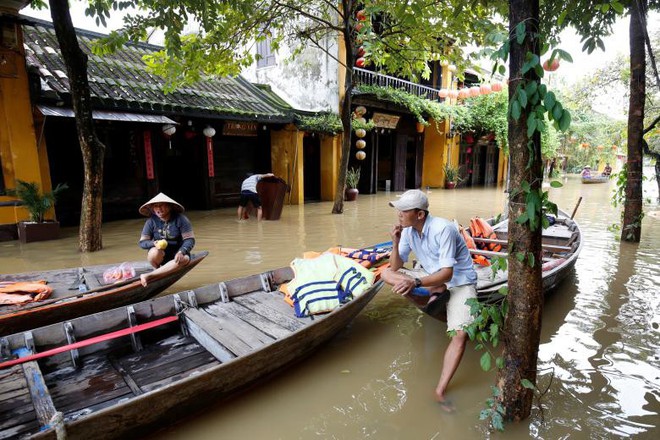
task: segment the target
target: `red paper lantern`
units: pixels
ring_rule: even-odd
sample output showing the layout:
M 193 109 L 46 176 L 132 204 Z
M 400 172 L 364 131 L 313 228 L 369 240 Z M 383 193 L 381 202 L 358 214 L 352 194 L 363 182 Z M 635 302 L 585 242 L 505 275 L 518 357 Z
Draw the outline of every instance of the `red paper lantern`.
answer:
M 449 90 L 448 95 L 450 99 L 457 99 L 459 93 L 458 90 Z
M 503 87 L 502 83 L 498 81 L 499 82 L 496 82 L 492 83 L 491 87 L 494 92 L 497 92 L 502 91 Z
M 556 58 L 551 61 L 550 63 L 550 59 L 546 60 L 543 64 L 543 69 L 547 71 L 555 71 L 559 68 L 560 64 L 558 59 Z
M 365 50 L 363 46 L 359 46 L 357 50 L 357 56 L 360 57 L 364 56 L 365 52 Z
M 365 21 L 367 17 L 366 18 L 366 14 L 364 10 L 360 10 L 356 12 L 356 17 L 358 21 Z
M 464 99 L 468 97 L 469 97 L 469 91 L 467 88 L 463 88 L 458 91 L 457 99 Z
M 486 95 L 491 93 L 492 91 L 492 89 L 490 85 L 488 84 L 482 84 L 480 87 L 481 93 L 482 95 Z
M 444 88 L 439 90 L 438 95 L 441 98 L 447 98 L 449 95 L 449 90 Z
M 471 97 L 475 97 L 480 95 L 481 94 L 481 90 L 479 86 L 471 86 L 469 90 L 469 96 Z
M 364 67 L 366 61 L 364 57 L 361 57 L 357 59 L 355 65 L 356 63 L 356 66 L 361 68 Z

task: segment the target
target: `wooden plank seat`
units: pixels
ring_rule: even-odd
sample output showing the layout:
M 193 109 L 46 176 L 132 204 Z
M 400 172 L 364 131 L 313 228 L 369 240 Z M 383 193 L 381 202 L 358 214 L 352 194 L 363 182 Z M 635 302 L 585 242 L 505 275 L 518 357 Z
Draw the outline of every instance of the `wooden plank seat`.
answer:
M 571 246 L 552 245 L 548 244 L 542 244 L 542 248 L 545 250 L 558 253 L 565 252 L 569 252 L 572 250 Z M 507 240 L 493 239 L 473 237 L 473 238 L 475 242 L 487 243 L 491 243 L 505 245 L 509 244 Z

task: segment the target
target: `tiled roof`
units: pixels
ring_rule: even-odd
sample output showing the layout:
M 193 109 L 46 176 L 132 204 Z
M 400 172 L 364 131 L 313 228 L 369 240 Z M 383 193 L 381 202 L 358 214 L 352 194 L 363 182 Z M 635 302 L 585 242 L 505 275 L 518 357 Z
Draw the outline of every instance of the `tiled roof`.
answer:
M 88 75 L 91 95 L 96 109 L 116 110 L 191 116 L 210 117 L 267 122 L 293 122 L 293 109 L 271 91 L 265 91 L 241 77 L 213 77 L 166 94 L 162 90 L 165 80 L 148 72 L 142 59 L 144 55 L 157 51 L 160 47 L 142 43 L 128 44 L 116 52 L 102 57 L 92 54 L 91 49 L 93 41 L 104 36 L 98 33 L 76 29 L 81 49 L 88 55 Z M 42 80 L 42 89 L 49 88 L 70 104 L 69 80 L 52 23 L 29 18 L 34 25 L 23 25 L 27 65 L 37 69 Z

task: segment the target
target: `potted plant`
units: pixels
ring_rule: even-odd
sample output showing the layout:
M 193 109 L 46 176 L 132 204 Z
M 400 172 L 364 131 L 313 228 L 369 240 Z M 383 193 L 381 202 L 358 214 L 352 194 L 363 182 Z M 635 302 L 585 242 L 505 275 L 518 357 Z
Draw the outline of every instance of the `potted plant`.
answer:
M 346 182 L 345 201 L 352 201 L 356 200 L 359 192 L 357 188 L 359 183 L 360 175 L 360 168 L 348 168 L 346 178 Z
M 57 196 L 64 190 L 69 187 L 65 184 L 60 184 L 52 191 L 45 193 L 41 193 L 37 183 L 17 180 L 16 188 L 7 191 L 8 195 L 18 198 L 29 213 L 31 220 L 18 222 L 18 232 L 19 240 L 24 243 L 54 239 L 59 238 L 59 222 L 52 220 L 46 221 L 44 218 L 46 212 L 54 206 Z
M 450 189 L 455 188 L 457 184 L 461 181 L 459 174 L 459 167 L 454 167 L 449 164 L 445 164 L 443 169 L 445 176 L 445 188 Z

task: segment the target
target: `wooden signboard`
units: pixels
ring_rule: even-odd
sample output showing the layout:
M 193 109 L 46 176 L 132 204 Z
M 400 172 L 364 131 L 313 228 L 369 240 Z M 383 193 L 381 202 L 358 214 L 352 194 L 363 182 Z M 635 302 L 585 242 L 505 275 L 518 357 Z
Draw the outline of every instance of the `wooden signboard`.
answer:
M 392 129 L 396 129 L 400 118 L 400 116 L 386 114 L 374 112 L 372 119 L 376 127 L 383 128 Z
M 245 122 L 229 121 L 225 121 L 223 125 L 222 134 L 228 136 L 257 136 L 258 124 L 255 122 Z

